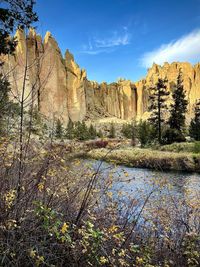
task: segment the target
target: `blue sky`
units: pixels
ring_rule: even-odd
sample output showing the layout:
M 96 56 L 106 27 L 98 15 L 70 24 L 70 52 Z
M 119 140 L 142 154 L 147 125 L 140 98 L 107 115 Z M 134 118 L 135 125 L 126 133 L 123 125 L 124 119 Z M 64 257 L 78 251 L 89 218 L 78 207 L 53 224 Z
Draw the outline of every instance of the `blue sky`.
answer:
M 120 77 L 137 81 L 146 75 L 147 69 L 154 62 L 161 64 L 166 61 L 187 61 L 194 63 L 200 61 L 200 0 L 75 0 L 37 0 L 36 9 L 39 16 L 38 32 L 44 36 L 46 31 L 50 31 L 57 41 L 63 54 L 67 48 L 74 54 L 76 62 L 83 68 L 87 69 L 88 79 L 100 82 L 104 81 L 111 82 L 115 81 Z

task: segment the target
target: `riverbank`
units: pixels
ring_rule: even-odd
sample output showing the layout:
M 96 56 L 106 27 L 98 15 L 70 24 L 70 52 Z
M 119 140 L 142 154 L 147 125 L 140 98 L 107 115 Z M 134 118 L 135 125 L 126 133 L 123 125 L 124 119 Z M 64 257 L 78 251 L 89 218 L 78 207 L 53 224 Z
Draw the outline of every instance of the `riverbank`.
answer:
M 96 159 L 123 165 L 130 167 L 142 168 L 146 168 L 158 170 L 163 171 L 161 170 L 166 170 L 194 172 L 200 172 L 200 154 L 191 153 L 185 152 L 174 152 L 154 150 L 150 149 L 132 148 L 120 148 L 112 149 L 103 148 L 99 149 L 93 149 L 83 155 L 86 157 Z

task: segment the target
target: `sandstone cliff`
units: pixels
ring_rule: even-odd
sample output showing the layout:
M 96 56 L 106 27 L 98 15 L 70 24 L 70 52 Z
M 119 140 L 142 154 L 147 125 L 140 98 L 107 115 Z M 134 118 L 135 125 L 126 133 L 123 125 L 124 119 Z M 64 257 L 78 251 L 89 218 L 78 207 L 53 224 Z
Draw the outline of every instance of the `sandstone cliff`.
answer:
M 95 82 L 91 82 L 87 81 L 85 88 L 86 95 L 87 111 L 91 114 L 95 113 L 97 117 L 99 115 L 104 116 L 114 116 L 118 118 L 127 120 L 134 119 L 137 114 L 137 94 L 135 85 L 129 81 L 118 81 L 120 82 L 110 84 L 104 83 L 99 84 Z
M 67 49 L 64 59 L 56 41 L 48 31 L 44 40 L 31 29 L 26 39 L 23 31 L 17 31 L 16 35 L 18 42 L 15 55 L 5 57 L 4 71 L 9 77 L 12 89 L 11 97 L 17 101 L 21 99 L 23 84 L 25 84 L 24 89 L 25 106 L 35 105 L 40 111 L 44 115 L 51 119 L 56 118 L 61 118 L 66 125 L 69 119 L 77 121 L 89 118 L 109 117 L 111 116 L 126 120 L 137 119 L 143 118 L 147 116 L 148 104 L 149 87 L 157 82 L 158 78 L 167 78 L 168 82 L 167 88 L 170 92 L 176 82 L 179 71 L 182 70 L 184 87 L 189 102 L 188 117 L 191 117 L 193 110 L 193 106 L 197 99 L 200 99 L 200 63 L 193 66 L 188 63 L 166 63 L 162 66 L 154 64 L 148 71 L 146 78 L 140 81 L 134 83 L 127 80 L 120 80 L 111 84 L 88 81 L 86 71 L 80 68 L 75 61 L 73 56 Z
M 158 78 L 158 77 L 165 78 L 167 78 L 168 82 L 168 90 L 171 91 L 173 90 L 174 84 L 176 84 L 177 78 L 178 75 L 180 70 L 181 70 L 183 78 L 183 84 L 189 104 L 188 105 L 188 112 L 190 116 L 192 115 L 193 111 L 193 107 L 197 99 L 200 99 L 200 65 L 199 63 L 193 66 L 189 63 L 185 62 L 179 63 L 181 62 L 175 62 L 171 64 L 167 63 L 165 63 L 161 68 L 161 66 L 154 64 L 150 70 L 148 71 L 144 86 L 147 88 L 153 83 L 154 85 Z

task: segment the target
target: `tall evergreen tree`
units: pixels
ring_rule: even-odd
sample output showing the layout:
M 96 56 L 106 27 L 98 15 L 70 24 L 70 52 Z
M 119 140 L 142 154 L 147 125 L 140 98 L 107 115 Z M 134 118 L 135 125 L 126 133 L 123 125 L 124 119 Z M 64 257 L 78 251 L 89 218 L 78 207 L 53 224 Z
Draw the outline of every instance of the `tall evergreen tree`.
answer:
M 2 74 L 0 74 L 0 118 L 1 120 L 3 116 L 4 116 L 8 109 L 9 101 L 9 97 L 10 85 L 7 79 L 2 76 Z
M 13 33 L 18 29 L 29 28 L 34 21 L 35 23 L 38 19 L 37 14 L 33 10 L 35 2 L 34 0 L 1 0 L 0 3 L 2 4 L 0 8 L 0 68 L 4 64 L 2 55 L 14 54 L 17 43 L 16 37 L 12 37 Z M 10 101 L 8 99 L 8 95 L 10 90 L 10 86 L 6 75 L 0 75 L 0 111 L 1 127 L 2 125 L 2 121 L 6 111 L 8 114 L 8 106 L 9 108 L 10 116 L 15 108 L 17 112 L 18 107 Z
M 22 28 L 26 27 L 29 28 L 34 21 L 35 23 L 38 19 L 37 14 L 33 11 L 33 7 L 36 1 L 32 0 L 3 0 L 1 1 L 3 4 L 1 8 L 0 6 L 0 25 L 1 23 L 0 32 L 0 55 L 12 54 L 15 50 L 16 45 L 17 43 L 15 38 L 14 37 L 10 37 L 13 32 L 18 28 L 24 29 Z M 1 60 L 0 64 L 2 64 Z
M 195 108 L 195 113 L 194 117 L 191 121 L 189 129 L 189 133 L 191 137 L 195 139 L 196 141 L 200 141 L 200 101 L 199 99 L 196 103 Z
M 175 129 L 179 132 L 181 133 L 182 130 L 185 125 L 185 116 L 187 109 L 188 102 L 186 99 L 186 95 L 184 90 L 183 83 L 182 74 L 180 70 L 177 80 L 177 83 L 172 94 L 173 102 L 170 106 L 171 108 L 170 112 L 169 125 L 171 129 Z
M 9 97 L 10 85 L 7 79 L 5 77 L 4 79 L 1 73 L 0 76 L 0 133 L 1 135 L 4 134 L 5 126 L 5 119 L 6 113 L 8 113 L 9 106 L 10 102 L 9 101 Z
M 156 86 L 150 88 L 150 94 L 149 99 L 150 103 L 149 110 L 151 113 L 149 120 L 154 126 L 156 130 L 159 143 L 161 143 L 162 139 L 162 124 L 164 121 L 163 115 L 163 111 L 167 109 L 166 100 L 166 98 L 169 94 L 170 93 L 166 90 L 167 88 L 166 84 L 168 80 L 159 78 L 157 84 L 156 82 Z

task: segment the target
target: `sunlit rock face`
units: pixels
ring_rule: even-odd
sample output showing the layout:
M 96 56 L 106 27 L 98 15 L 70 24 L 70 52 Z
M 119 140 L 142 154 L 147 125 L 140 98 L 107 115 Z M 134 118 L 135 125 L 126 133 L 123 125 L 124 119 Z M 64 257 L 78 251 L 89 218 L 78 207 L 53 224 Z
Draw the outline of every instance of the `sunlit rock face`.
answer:
M 5 56 L 5 63 L 3 66 L 3 70 L 4 74 L 8 77 L 12 88 L 11 93 L 11 98 L 19 102 L 23 97 L 25 106 L 29 107 L 31 105 L 36 105 L 37 101 L 38 81 L 39 83 L 38 72 L 38 65 L 35 58 L 38 58 L 39 49 L 42 41 L 40 37 L 36 35 L 35 30 L 30 30 L 27 39 L 25 39 L 25 35 L 22 30 L 18 30 L 15 36 L 18 42 L 15 53 L 15 55 L 11 55 Z M 34 98 L 32 97 L 34 94 Z M 32 63 L 35 62 L 35 64 Z
M 48 31 L 43 41 L 41 36 L 36 34 L 35 30 L 31 29 L 26 39 L 24 32 L 20 30 L 16 32 L 16 37 L 18 42 L 14 56 L 5 56 L 4 61 L 3 72 L 8 75 L 12 89 L 11 97 L 16 100 L 20 100 L 22 96 L 23 86 L 24 84 L 24 90 L 25 108 L 36 106 L 41 113 L 50 119 L 55 119 L 60 118 L 66 125 L 70 118 L 73 121 L 80 121 L 90 118 L 114 117 L 125 120 L 139 119 L 148 117 L 148 109 L 149 87 L 156 84 L 159 78 L 165 78 L 168 80 L 167 85 L 167 90 L 172 91 L 177 80 L 178 75 L 181 69 L 183 77 L 183 83 L 187 98 L 189 103 L 187 117 L 190 118 L 193 113 L 193 108 L 197 99 L 200 99 L 200 63 L 193 66 L 188 63 L 180 63 L 176 62 L 171 64 L 166 63 L 162 66 L 154 64 L 148 71 L 146 78 L 134 83 L 128 80 L 121 80 L 110 84 L 104 83 L 98 83 L 94 81 L 89 81 L 85 70 L 81 69 L 75 61 L 73 55 L 67 50 L 64 57 L 63 57 L 56 41 Z M 24 80 L 25 72 L 27 78 Z M 169 97 L 168 103 L 171 102 Z
M 85 118 L 86 114 L 86 104 L 85 91 L 86 71 L 79 68 L 79 67 L 74 60 L 74 58 L 72 54 L 67 50 L 65 54 L 65 60 L 66 74 L 67 86 L 66 84 L 67 92 L 67 101 L 69 116 L 72 121 L 81 121 Z
M 118 82 L 109 84 L 105 83 L 97 84 L 99 83 L 87 81 L 86 86 L 86 98 L 87 108 L 88 112 L 96 113 L 98 117 L 98 113 L 105 116 L 113 116 L 121 119 L 130 120 L 135 118 L 137 114 L 137 93 L 135 85 L 132 82 L 123 80 Z
M 67 83 L 65 65 L 62 59 L 62 55 L 57 43 L 54 39 L 48 31 L 45 37 L 43 45 L 44 49 L 44 52 L 41 59 L 41 73 L 40 75 L 43 82 L 40 92 L 39 104 L 39 108 L 41 113 L 52 119 L 55 118 L 60 118 L 63 122 L 67 123 L 69 117 L 68 113 L 67 100 Z
M 179 75 L 180 70 L 182 72 L 183 84 L 184 89 L 186 93 L 186 96 L 188 100 L 188 112 L 186 116 L 191 117 L 193 113 L 193 109 L 194 105 L 196 102 L 196 100 L 200 99 L 200 64 L 195 64 L 197 65 L 193 66 L 189 63 L 185 62 L 179 63 L 181 62 L 175 62 L 171 64 L 165 62 L 163 66 L 161 66 L 154 64 L 151 69 L 149 69 L 147 76 L 144 82 L 144 86 L 147 88 L 153 84 L 157 83 L 158 78 L 165 78 L 168 80 L 167 84 L 167 88 L 170 92 L 173 90 L 175 83 L 176 85 L 178 75 Z
M 59 48 L 56 42 L 48 31 L 43 42 L 41 36 L 37 35 L 35 31 L 31 29 L 26 39 L 24 32 L 19 30 L 17 31 L 16 36 L 18 42 L 14 56 L 7 56 L 5 60 L 4 69 L 4 73 L 8 74 L 9 80 L 11 84 L 12 91 L 11 92 L 11 97 L 17 101 L 24 99 L 24 106 L 27 110 L 33 106 L 36 106 L 41 113 L 51 119 L 60 118 L 63 122 L 68 123 L 67 90 L 67 86 L 65 65 L 62 60 L 62 56 Z

